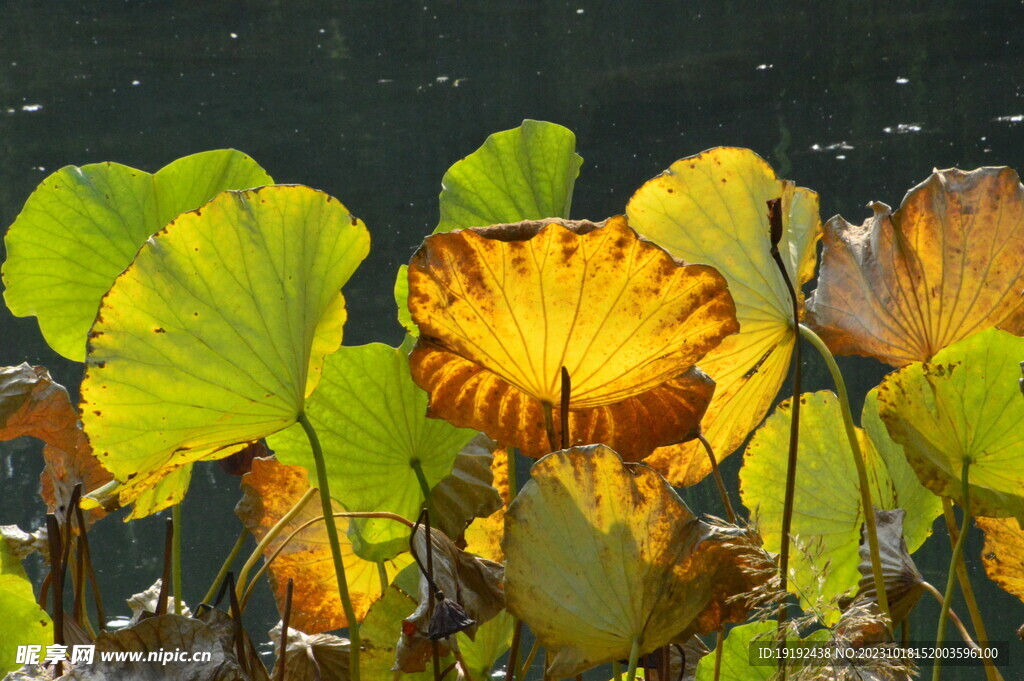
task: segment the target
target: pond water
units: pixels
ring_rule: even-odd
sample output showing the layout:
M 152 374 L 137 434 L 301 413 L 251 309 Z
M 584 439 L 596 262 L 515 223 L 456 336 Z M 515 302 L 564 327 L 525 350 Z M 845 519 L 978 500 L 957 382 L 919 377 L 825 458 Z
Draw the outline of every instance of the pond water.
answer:
M 1024 166 L 1024 7 L 1018 2 L 934 0 L 925 4 L 839 0 L 830 3 L 692 2 L 667 5 L 583 1 L 399 2 L 159 2 L 55 3 L 23 0 L 0 4 L 0 221 L 6 230 L 37 183 L 60 166 L 110 160 L 153 171 L 181 155 L 229 146 L 248 152 L 280 182 L 309 184 L 341 199 L 371 229 L 373 250 L 345 291 L 350 311 L 345 344 L 400 340 L 391 291 L 395 271 L 436 223 L 440 177 L 451 164 L 480 145 L 487 135 L 532 118 L 558 122 L 575 131 L 584 163 L 575 193 L 572 217 L 601 218 L 621 212 L 634 189 L 677 159 L 717 145 L 752 147 L 782 175 L 819 192 L 823 218 L 839 213 L 859 224 L 871 199 L 895 205 L 935 167 Z M 239 530 L 231 509 L 238 497 L 237 480 L 210 465 L 198 466 L 184 511 L 189 602 L 201 596 Z M 147 587 L 159 573 L 163 521 L 156 518 L 128 525 L 111 518 L 95 528 L 96 561 L 109 603 Z M 36 495 L 40 461 L 33 442 L 0 443 L 0 523 L 36 527 L 44 510 Z M 34 320 L 17 319 L 0 310 L 0 364 L 41 363 L 74 392 L 82 369 L 52 354 L 42 341 Z M 1024 669 L 1024 649 L 1013 633 L 1024 620 L 1022 604 L 989 583 L 979 569 L 972 575 L 988 615 L 992 640 L 1010 641 L 1017 663 Z M 938 531 L 916 557 L 928 581 L 944 585 L 948 540 Z M 859 401 L 885 372 L 875 361 L 841 360 Z M 251 631 L 265 631 L 276 619 L 268 594 L 261 593 Z M 695 507 L 717 509 L 705 486 L 685 493 Z M 830 386 L 812 358 L 806 390 Z M 931 638 L 933 619 L 925 615 L 911 639 Z M 949 668 L 943 678 L 980 678 L 978 670 Z M 976 532 L 967 550 L 976 565 L 980 544 Z

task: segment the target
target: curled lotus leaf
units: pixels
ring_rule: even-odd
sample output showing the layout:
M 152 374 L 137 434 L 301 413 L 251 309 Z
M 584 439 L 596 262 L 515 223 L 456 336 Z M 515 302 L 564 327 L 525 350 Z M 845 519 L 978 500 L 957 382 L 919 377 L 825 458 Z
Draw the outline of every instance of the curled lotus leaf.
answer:
M 569 677 L 602 663 L 628 657 L 635 639 L 643 655 L 683 636 L 715 630 L 726 622 L 744 621 L 748 613 L 730 597 L 753 589 L 753 579 L 744 568 L 748 558 L 741 547 L 745 533 L 738 528 L 713 526 L 697 519 L 660 474 L 643 464 L 624 463 L 615 452 L 600 444 L 551 453 L 533 466 L 531 479 L 509 507 L 503 549 L 506 557 L 505 590 L 508 610 L 529 625 L 544 647 L 552 652 L 551 676 Z
M 506 510 L 512 499 L 509 476 L 509 457 L 515 455 L 502 446 L 494 451 L 491 466 L 494 487 L 503 501 L 503 505 L 487 517 L 474 519 L 464 533 L 467 551 L 499 563 L 504 563 L 504 556 L 501 550 L 501 542 L 504 535 Z
M 984 531 L 985 541 L 981 554 L 986 573 L 989 578 L 1009 593 L 1024 601 L 1024 531 L 1014 519 L 988 518 L 980 517 L 975 519 L 976 525 Z
M 4 297 L 13 314 L 20 316 L 36 315 L 49 347 L 66 357 L 81 362 L 85 357 L 87 336 L 102 298 L 121 271 L 130 264 L 144 241 L 180 214 L 195 209 L 223 190 L 241 190 L 274 183 L 272 179 L 249 156 L 234 150 L 215 150 L 182 157 L 153 174 L 111 162 L 65 167 L 47 177 L 32 194 L 5 237 L 8 257 L 3 267 Z
M 1019 357 L 1024 356 L 1024 339 L 997 329 L 987 329 L 940 351 L 928 362 L 916 362 L 888 375 L 878 389 L 879 413 L 893 439 L 902 445 L 908 460 L 923 484 L 934 493 L 962 504 L 962 476 L 964 461 L 969 462 L 970 514 L 977 516 L 1000 517 L 1013 516 L 1024 523 L 1024 431 L 1019 427 L 1024 420 L 1024 407 L 1016 383 Z
M 414 380 L 430 393 L 430 414 L 458 425 L 481 430 L 503 444 L 519 447 L 523 453 L 536 458 L 551 450 L 545 428 L 544 404 L 553 409 L 556 441 L 560 440 L 561 368 L 565 367 L 571 378 L 568 419 L 572 445 L 600 442 L 619 448 L 628 460 L 641 460 L 656 447 L 691 437 L 711 396 L 714 383 L 692 365 L 737 328 L 732 300 L 721 276 L 711 267 L 681 264 L 656 245 L 639 238 L 620 215 L 601 223 L 555 220 L 500 225 L 478 230 L 461 230 L 428 237 L 409 263 L 410 311 L 422 334 L 410 358 Z
M 897 626 L 907 618 L 923 592 L 924 579 L 910 555 L 903 531 L 903 526 L 906 513 L 903 509 L 887 510 L 875 509 L 882 574 L 893 625 Z M 861 575 L 857 596 L 877 604 L 878 596 L 873 577 L 869 546 L 862 531 L 859 553 L 860 558 L 859 571 Z
M 987 167 L 968 172 L 955 169 L 937 170 L 924 182 L 910 190 L 897 211 L 882 203 L 872 203 L 874 215 L 858 227 L 837 216 L 826 224 L 819 286 L 808 301 L 809 321 L 834 353 L 872 356 L 898 367 L 917 361 L 930 361 L 940 350 L 982 329 L 999 327 L 1018 335 L 1024 333 L 1024 259 L 1019 245 L 1024 241 L 1024 187 L 1015 171 L 1004 167 Z
M 250 191 L 222 193 L 200 209 L 180 216 L 150 239 L 106 295 L 90 335 L 86 374 L 82 384 L 82 419 L 95 453 L 121 484 L 114 492 L 122 505 L 135 501 L 132 517 L 144 516 L 177 503 L 184 495 L 192 462 L 226 457 L 246 444 L 293 424 L 320 378 L 324 357 L 339 347 L 347 311 L 340 289 L 369 251 L 367 228 L 337 200 L 304 186 L 272 186 Z
M 47 370 L 42 367 L 33 367 L 24 363 L 15 367 L 0 367 L 0 441 L 13 439 L 22 436 L 31 436 L 44 441 L 43 456 L 45 465 L 41 478 L 41 493 L 50 513 L 55 513 L 62 523 L 75 486 L 80 482 L 85 493 L 100 487 L 111 481 L 111 475 L 97 460 L 79 422 L 78 414 L 65 388 L 52 380 Z M 87 525 L 102 517 L 105 511 L 96 507 L 83 515 Z
M 799 297 L 801 286 L 813 277 L 817 242 L 821 231 L 817 194 L 778 177 L 766 162 L 749 149 L 717 148 L 677 161 L 670 168 L 641 187 L 628 202 L 626 213 L 630 223 L 639 233 L 685 261 L 713 265 L 726 280 L 735 303 L 740 332 L 727 338 L 699 363 L 718 385 L 700 426 L 720 460 L 736 450 L 767 413 L 788 372 L 796 336 L 792 319 L 792 301 L 772 255 L 766 201 L 781 199 L 783 229 L 778 248 Z M 697 442 L 662 447 L 646 460 L 677 486 L 694 485 L 711 472 L 707 456 Z
M 503 497 L 494 484 L 494 453 L 497 447 L 495 442 L 482 433 L 476 436 L 460 450 L 456 457 L 452 472 L 431 489 L 430 497 L 431 513 L 431 524 L 448 536 L 458 539 L 475 519 L 484 519 L 498 512 L 504 505 Z
M 324 522 L 316 522 L 300 530 L 304 524 L 321 516 L 320 505 L 311 500 L 285 525 L 280 535 L 265 548 L 265 559 L 276 556 L 269 568 L 270 583 L 279 611 L 283 613 L 288 580 L 292 578 L 294 585 L 290 625 L 306 633 L 315 634 L 347 626 L 344 610 L 338 594 L 336 575 Z M 272 459 L 254 459 L 251 472 L 242 477 L 243 496 L 235 512 L 259 542 L 311 487 L 304 467 L 281 464 Z M 381 595 L 382 586 L 378 564 L 362 559 L 355 553 L 346 533 L 350 518 L 336 518 L 349 593 L 356 616 L 362 619 Z M 403 568 L 411 563 L 410 555 L 404 554 L 394 560 L 380 563 L 389 581 Z M 341 505 L 334 501 L 334 512 L 344 511 Z

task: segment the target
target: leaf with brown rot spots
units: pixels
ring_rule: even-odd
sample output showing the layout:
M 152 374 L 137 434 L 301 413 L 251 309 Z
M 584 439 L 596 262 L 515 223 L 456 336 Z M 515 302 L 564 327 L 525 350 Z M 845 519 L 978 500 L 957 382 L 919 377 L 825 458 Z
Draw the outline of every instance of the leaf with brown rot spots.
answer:
M 552 405 L 557 441 L 562 367 L 571 375 L 569 424 L 572 444 L 602 442 L 619 448 L 626 459 L 640 460 L 657 447 L 691 437 L 713 391 L 713 383 L 692 365 L 737 328 L 732 300 L 721 276 L 711 267 L 681 264 L 656 245 L 639 238 L 620 215 L 603 222 L 546 220 L 451 232 L 429 236 L 410 262 L 410 311 L 422 334 L 410 358 L 414 380 L 430 393 L 430 414 L 482 432 L 535 458 L 550 451 L 542 404 Z
M 1024 601 L 1024 532 L 1016 520 L 1009 518 L 1004 519 L 977 517 L 974 524 L 984 531 L 985 539 L 981 554 L 986 573 L 989 578 L 1009 593 Z
M 834 353 L 872 356 L 898 367 L 917 361 L 930 361 L 938 351 L 982 329 L 998 327 L 1020 336 L 1024 329 L 1024 189 L 1016 172 L 1006 167 L 987 167 L 968 172 L 955 169 L 939 170 L 908 192 L 897 211 L 882 203 L 871 204 L 875 214 L 859 227 L 836 216 L 826 224 L 819 286 L 807 302 L 808 320 Z

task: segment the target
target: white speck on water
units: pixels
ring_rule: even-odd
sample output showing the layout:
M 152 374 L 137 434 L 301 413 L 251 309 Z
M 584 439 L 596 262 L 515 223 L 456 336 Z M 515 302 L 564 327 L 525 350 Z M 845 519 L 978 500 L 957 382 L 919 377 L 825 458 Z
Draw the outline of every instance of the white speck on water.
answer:
M 441 84 L 447 83 L 450 78 L 449 76 L 439 76 L 435 78 L 436 83 Z
M 452 87 L 459 87 L 461 83 L 462 83 L 468 80 L 468 78 L 456 78 L 452 84 Z
M 581 8 L 576 9 L 576 15 L 581 15 L 585 13 L 585 9 Z
M 774 64 L 761 63 L 755 69 L 761 71 L 765 71 L 774 68 Z
M 43 104 L 26 104 L 21 107 L 21 111 L 28 112 L 37 112 L 43 109 Z
M 855 146 L 848 144 L 845 140 L 839 142 L 833 143 L 823 146 L 819 144 L 814 144 L 810 147 L 811 151 L 820 152 L 824 151 L 849 150 L 853 150 Z
M 134 80 L 131 83 L 132 86 L 137 86 L 141 84 L 141 83 L 138 79 Z
M 45 172 L 46 168 L 42 166 L 33 166 L 31 169 L 36 171 Z
M 318 31 L 319 34 L 324 34 L 326 33 L 326 29 L 322 28 L 318 29 Z
M 1024 114 L 1016 114 L 1014 115 L 1000 116 L 994 119 L 992 119 L 996 122 L 1000 122 L 1017 123 L 1024 122 Z
M 921 124 L 907 124 L 901 123 L 894 126 L 890 126 L 883 128 L 883 132 L 890 134 L 905 134 L 919 132 L 922 130 Z
M 385 78 L 381 78 L 383 79 L 378 79 L 377 82 L 379 84 L 385 84 L 392 83 L 394 79 Z
M 846 155 L 838 155 L 834 157 L 837 160 L 844 160 L 847 158 Z
M 239 34 L 232 32 L 228 34 L 231 39 L 237 39 Z
M 897 77 L 895 81 L 896 84 L 902 85 L 907 84 L 909 83 L 909 79 L 904 77 Z

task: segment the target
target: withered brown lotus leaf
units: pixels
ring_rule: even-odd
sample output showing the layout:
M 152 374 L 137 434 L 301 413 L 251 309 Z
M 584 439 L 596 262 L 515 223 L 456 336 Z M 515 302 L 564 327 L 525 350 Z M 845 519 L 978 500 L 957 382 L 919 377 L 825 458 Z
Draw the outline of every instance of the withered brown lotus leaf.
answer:
M 908 616 L 923 592 L 923 578 L 910 555 L 903 533 L 903 526 L 906 513 L 903 509 L 889 510 L 874 509 L 883 578 L 893 626 L 897 626 Z M 859 570 L 861 574 L 857 596 L 877 604 L 878 596 L 872 574 L 870 551 L 862 532 Z
M 488 517 L 498 511 L 504 503 L 499 491 L 492 484 L 494 477 L 492 465 L 497 444 L 481 432 L 460 450 L 456 457 L 452 472 L 431 489 L 430 497 L 432 525 L 450 537 L 457 539 L 461 537 L 473 519 Z
M 658 446 L 681 441 L 692 435 L 710 399 L 714 384 L 692 365 L 738 327 L 733 303 L 724 280 L 712 267 L 683 264 L 654 244 L 639 238 L 620 215 L 601 223 L 551 219 L 430 235 L 409 263 L 410 311 L 422 334 L 410 358 L 414 380 L 430 393 L 430 413 L 460 426 L 475 428 L 536 458 L 550 451 L 542 405 L 552 405 L 557 440 L 562 366 L 571 376 L 569 425 L 573 444 L 602 442 L 617 448 L 629 460 L 640 460 Z
M 993 581 L 1009 593 L 1024 601 L 1024 532 L 1014 518 L 999 518 L 977 517 L 974 523 L 985 532 L 985 541 L 982 551 L 982 558 L 986 573 Z
M 23 436 L 32 436 L 45 442 L 43 453 L 45 467 L 40 477 L 43 499 L 47 504 L 48 512 L 56 513 L 61 523 L 75 485 L 81 483 L 85 494 L 113 480 L 111 474 L 99 463 L 81 427 L 76 409 L 72 405 L 66 389 L 53 381 L 45 368 L 24 363 L 18 366 L 0 368 L 0 440 L 8 440 Z M 94 508 L 83 514 L 88 525 L 105 515 L 103 508 Z
M 309 635 L 299 630 L 289 627 L 284 664 L 284 678 L 290 681 L 346 681 L 349 677 L 350 643 L 348 639 L 325 633 Z M 273 679 L 281 678 L 281 632 L 282 626 L 280 622 L 270 631 L 270 637 L 275 647 L 276 663 L 271 675 Z
M 1024 332 L 1024 189 L 1016 172 L 1006 167 L 987 167 L 968 172 L 956 169 L 936 170 L 926 181 L 910 190 L 897 211 L 882 203 L 871 204 L 875 214 L 859 227 L 837 216 L 826 224 L 821 272 L 817 289 L 808 301 L 809 321 L 834 353 L 872 356 L 897 367 L 916 361 L 928 361 L 942 349 L 978 331 L 996 326 L 1019 336 Z
M 642 655 L 691 633 L 706 633 L 729 621 L 743 621 L 748 615 L 741 602 L 730 602 L 732 596 L 748 592 L 755 580 L 740 564 L 751 559 L 745 531 L 731 526 L 715 526 L 698 520 L 661 475 L 644 464 L 624 463 L 610 448 L 598 445 L 553 452 L 533 466 L 531 479 L 510 506 L 503 548 L 506 556 L 506 597 L 508 610 L 524 621 L 553 655 L 549 672 L 553 677 L 568 677 L 599 664 L 628 657 L 634 640 L 639 640 Z
M 269 576 L 279 611 L 283 611 L 288 578 L 294 579 L 294 586 L 290 624 L 301 631 L 313 634 L 348 626 L 338 593 L 336 575 L 324 523 L 319 521 L 302 530 L 287 544 L 270 565 Z M 243 497 L 236 508 L 236 514 L 259 541 L 294 505 L 310 487 L 306 470 L 302 467 L 280 464 L 276 460 L 256 458 L 252 463 L 252 470 L 242 478 Z M 358 618 L 363 618 L 373 602 L 381 597 L 382 586 L 377 565 L 356 555 L 347 536 L 348 518 L 336 518 L 346 576 L 353 608 Z M 286 525 L 281 533 L 266 549 L 265 558 L 270 558 L 293 532 L 308 521 L 321 515 L 320 505 L 314 501 L 308 504 Z M 389 580 L 412 560 L 406 553 L 384 564 Z M 333 506 L 335 513 L 345 511 L 341 505 L 334 501 Z
M 728 282 L 741 332 L 727 338 L 699 363 L 718 385 L 701 428 L 720 460 L 736 450 L 767 413 L 787 374 L 796 337 L 790 293 L 770 253 L 770 230 L 766 201 L 780 199 L 782 227 L 778 249 L 800 299 L 802 286 L 813 277 L 821 227 L 817 194 L 779 177 L 761 157 L 749 149 L 720 147 L 675 162 L 664 172 L 644 184 L 629 201 L 626 211 L 630 224 L 645 238 L 650 238 L 679 259 L 714 266 Z M 689 442 L 660 448 L 646 460 L 677 486 L 696 484 L 711 472 L 709 460 L 699 443 Z

